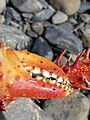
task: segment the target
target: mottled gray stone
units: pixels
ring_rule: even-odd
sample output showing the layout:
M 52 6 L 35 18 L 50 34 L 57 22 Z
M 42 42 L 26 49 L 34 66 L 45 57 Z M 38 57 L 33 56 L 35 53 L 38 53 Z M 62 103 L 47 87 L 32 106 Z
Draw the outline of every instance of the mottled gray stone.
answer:
M 72 17 L 70 17 L 68 21 L 73 25 L 77 25 L 78 24 L 78 20 L 77 22 L 76 19 Z
M 48 7 L 48 3 L 46 1 L 48 0 L 38 0 L 42 5 L 45 9 L 46 8 Z
M 32 49 L 31 52 L 37 53 L 38 54 L 49 59 L 50 60 L 52 60 L 53 56 L 53 52 L 49 45 L 45 39 L 41 37 L 40 37 L 36 39 Z
M 58 25 L 58 27 L 63 28 L 65 30 L 69 31 L 70 32 L 74 29 L 73 25 L 69 22 L 68 21 L 61 24 Z
M 33 21 L 44 21 L 49 19 L 54 13 L 52 10 L 48 9 L 45 9 L 41 11 L 34 14 Z
M 26 33 L 29 37 L 36 38 L 38 37 L 38 34 L 35 32 L 31 30 L 28 30 Z
M 33 30 L 34 31 L 39 35 L 41 35 L 43 33 L 44 29 L 43 24 L 40 22 L 33 22 L 33 24 L 31 26 Z
M 10 0 L 14 7 L 20 11 L 23 12 L 29 12 L 33 13 L 39 11 L 41 11 L 43 7 L 43 5 L 37 0 Z
M 87 22 L 90 21 L 90 15 L 86 13 L 82 13 L 84 14 L 80 14 L 80 17 L 82 21 L 86 22 L 87 20 Z
M 21 17 L 19 13 L 12 7 L 7 7 L 6 10 L 5 16 L 7 20 L 9 18 L 14 19 L 20 21 L 21 21 Z
M 31 19 L 33 16 L 33 14 L 29 13 L 22 13 L 22 16 L 25 18 Z
M 88 120 L 89 108 L 89 101 L 83 94 L 79 93 L 80 94 L 75 94 L 69 97 L 66 97 L 62 99 L 57 99 L 46 101 L 45 102 L 44 110 L 45 110 L 48 115 L 53 116 L 51 117 L 55 120 Z
M 66 50 L 72 53 L 75 53 L 76 54 L 83 50 L 82 43 L 82 41 L 76 36 L 72 33 L 60 27 L 58 27 L 54 25 L 47 27 L 45 31 L 45 37 L 50 43 L 59 48 L 64 49 L 68 49 Z
M 20 98 L 15 101 L 11 103 L 6 107 L 7 111 L 5 112 L 0 113 L 0 120 L 54 120 L 49 117 L 48 116 L 45 112 L 40 109 L 31 99 L 27 98 Z
M 82 2 L 80 8 L 78 12 L 80 13 L 84 13 L 85 11 L 90 10 L 90 1 L 88 2 Z
M 29 37 L 27 36 L 21 31 L 13 27 L 4 25 L 0 25 L 0 41 L 2 41 L 5 46 L 7 44 L 11 46 L 11 48 L 16 49 L 25 49 L 25 48 L 29 50 L 31 48 L 33 40 Z
M 84 46 L 89 47 L 90 47 L 90 28 L 84 28 L 86 29 L 82 30 L 82 34 L 83 32 L 82 36 L 82 40 L 84 44 Z
M 19 24 L 16 22 L 12 21 L 10 22 L 11 26 L 18 28 L 19 28 Z

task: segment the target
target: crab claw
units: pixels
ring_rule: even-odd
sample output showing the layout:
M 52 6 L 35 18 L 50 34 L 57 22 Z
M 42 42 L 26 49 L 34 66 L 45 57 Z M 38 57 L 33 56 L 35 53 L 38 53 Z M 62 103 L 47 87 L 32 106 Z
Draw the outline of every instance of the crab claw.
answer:
M 7 104 L 15 98 L 20 97 L 26 97 L 38 99 L 58 98 L 64 97 L 70 94 L 72 91 L 71 85 L 67 77 L 61 68 L 59 67 L 55 64 L 45 58 L 29 52 L 25 50 L 22 50 L 18 51 L 10 49 L 10 46 L 5 46 L 4 48 L 1 44 L 0 53 L 0 91 L 1 109 L 5 107 L 6 105 Z

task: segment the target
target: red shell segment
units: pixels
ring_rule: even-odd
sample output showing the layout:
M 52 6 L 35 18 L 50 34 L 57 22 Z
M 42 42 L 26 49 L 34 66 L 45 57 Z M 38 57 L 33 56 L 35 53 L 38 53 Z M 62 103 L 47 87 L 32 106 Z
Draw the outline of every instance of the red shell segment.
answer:
M 86 88 L 86 84 L 88 84 L 88 86 L 90 86 L 90 48 L 88 48 L 88 49 L 85 53 L 85 50 L 80 53 L 77 58 L 75 62 L 73 63 L 75 64 L 69 65 L 70 61 L 70 57 L 68 60 L 66 65 L 62 65 L 62 68 L 65 73 L 68 77 L 70 81 L 72 87 L 75 88 L 80 88 L 88 90 L 90 90 L 90 87 L 87 87 Z M 57 63 L 58 67 L 60 62 L 60 61 L 62 57 L 62 55 L 60 55 L 60 56 L 56 63 Z M 66 52 L 64 50 L 64 52 L 62 54 Z M 83 57 L 83 59 L 80 58 Z

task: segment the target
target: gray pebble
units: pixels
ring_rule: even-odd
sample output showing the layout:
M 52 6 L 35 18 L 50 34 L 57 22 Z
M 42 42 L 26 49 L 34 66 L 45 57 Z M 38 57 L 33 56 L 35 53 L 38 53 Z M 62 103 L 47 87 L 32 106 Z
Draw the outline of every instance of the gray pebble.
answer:
M 26 33 L 29 37 L 36 38 L 38 37 L 38 34 L 35 32 L 31 30 L 28 30 Z
M 85 11 L 90 10 L 90 2 L 83 2 L 82 1 L 81 6 L 78 12 L 80 13 L 84 13 Z
M 43 33 L 44 27 L 43 29 L 43 24 L 40 22 L 33 22 L 33 25 L 32 23 L 31 27 L 33 30 L 34 31 L 37 33 L 39 34 L 37 35 L 41 35 Z
M 53 24 L 59 24 L 65 22 L 67 19 L 68 21 L 68 16 L 64 13 L 60 11 L 57 11 L 55 15 L 52 16 L 52 20 Z
M 40 37 L 36 39 L 33 47 L 31 51 L 32 52 L 36 53 L 51 60 L 52 60 L 53 56 L 53 54 L 52 50 L 47 42 L 44 38 Z
M 21 12 L 28 12 L 33 13 L 39 11 L 41 11 L 43 7 L 41 3 L 37 0 L 18 0 L 20 1 L 16 0 L 10 0 L 14 7 L 17 9 Z
M 5 15 L 6 19 L 9 18 L 17 20 L 17 21 L 21 21 L 21 17 L 19 13 L 12 7 L 8 7 L 7 6 Z
M 30 37 L 26 36 L 23 32 L 18 30 L 19 29 L 15 29 L 14 27 L 4 25 L 0 25 L 0 39 L 3 43 L 4 45 L 8 45 L 7 44 L 11 46 L 11 48 L 16 49 L 20 49 L 18 50 L 22 49 L 26 49 L 30 50 L 31 47 L 33 43 L 33 41 Z
M 88 120 L 87 115 L 88 117 L 89 109 L 89 101 L 83 94 L 79 93 L 80 94 L 75 94 L 71 96 L 63 98 L 63 99 L 50 100 L 45 102 L 44 110 L 45 110 L 48 115 L 53 116 L 51 117 L 55 120 Z
M 33 14 L 29 13 L 22 13 L 22 16 L 25 18 L 31 19 L 33 16 Z
M 41 108 L 37 106 L 31 99 L 27 98 L 19 98 L 15 101 L 14 101 L 9 105 L 8 105 L 6 109 L 8 110 L 4 112 L 1 112 L 0 115 L 0 120 L 54 120 L 50 118 L 44 111 L 40 109 Z
M 52 25 L 52 26 L 47 27 L 45 31 L 45 38 L 52 44 L 59 48 L 63 49 L 67 49 L 67 51 L 72 52 L 77 54 L 78 53 L 83 50 L 82 43 L 80 39 L 72 33 L 62 28 Z
M 45 9 L 41 11 L 34 14 L 33 21 L 44 21 L 50 19 L 50 17 L 55 13 L 51 10 L 49 9 Z

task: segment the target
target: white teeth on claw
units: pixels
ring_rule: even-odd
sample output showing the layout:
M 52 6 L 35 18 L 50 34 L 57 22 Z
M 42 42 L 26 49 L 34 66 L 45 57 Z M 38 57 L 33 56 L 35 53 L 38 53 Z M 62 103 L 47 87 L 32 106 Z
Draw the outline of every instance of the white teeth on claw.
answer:
M 28 67 L 26 71 L 31 75 L 29 76 L 31 76 L 34 78 L 38 80 L 42 80 L 46 82 L 46 81 L 52 84 L 56 84 L 56 85 L 61 87 L 65 89 L 67 92 L 68 90 L 68 94 L 69 94 L 71 90 L 70 83 L 67 78 L 63 78 L 58 75 L 51 73 L 48 72 L 48 71 L 41 69 L 40 69 L 37 67 Z M 36 75 L 33 77 L 33 73 L 34 74 Z
M 44 78 L 39 76 L 35 78 L 38 80 L 42 80 Z
M 57 79 L 58 83 L 62 83 L 63 81 L 64 80 L 60 77 Z
M 31 75 L 29 76 L 32 76 L 32 72 L 28 73 Z
M 69 90 L 67 89 L 69 88 L 66 84 L 65 89 L 65 90 Z
M 32 69 L 32 67 L 28 67 L 27 66 L 26 71 L 31 71 Z
M 53 74 L 51 74 L 51 77 L 57 79 L 57 75 Z
M 55 84 L 56 82 L 56 80 L 51 80 L 50 82 L 51 84 Z
M 41 73 L 40 69 L 35 67 L 32 71 L 33 73 L 37 74 Z
M 67 85 L 64 84 L 62 84 L 62 88 L 63 88 Z
M 48 78 L 51 77 L 50 73 L 44 70 L 42 72 L 43 76 Z

